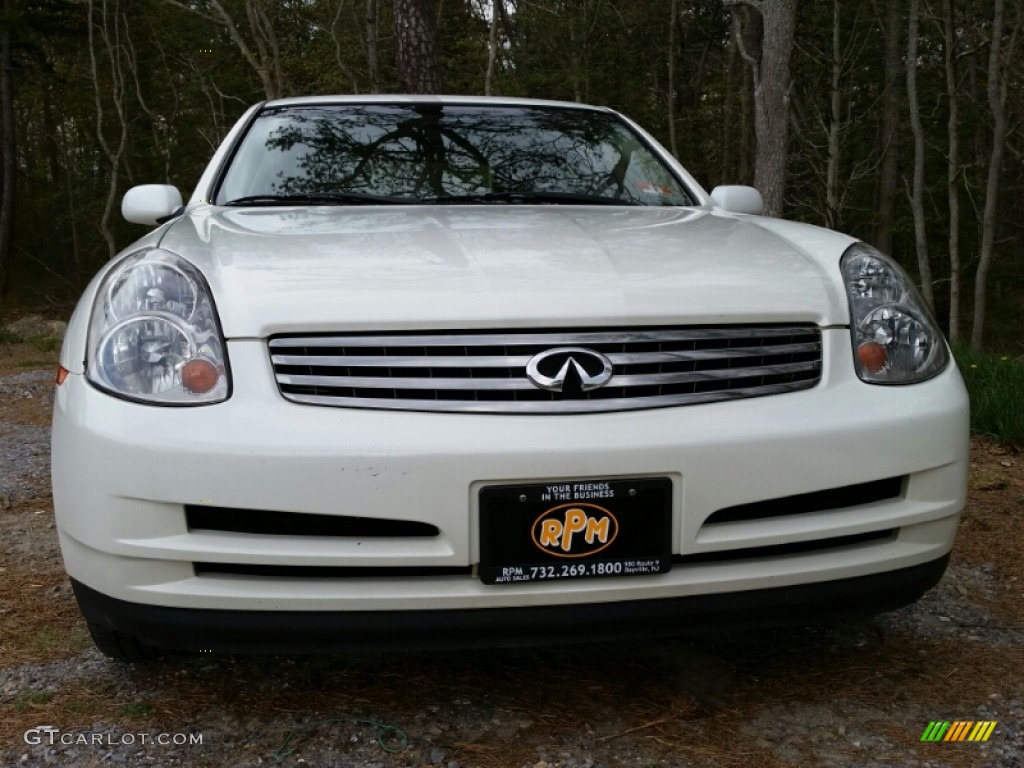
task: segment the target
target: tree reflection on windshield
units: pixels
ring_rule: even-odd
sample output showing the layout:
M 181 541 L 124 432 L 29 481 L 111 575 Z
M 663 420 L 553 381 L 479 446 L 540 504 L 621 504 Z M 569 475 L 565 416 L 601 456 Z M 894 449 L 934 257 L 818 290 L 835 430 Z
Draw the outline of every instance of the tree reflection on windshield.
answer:
M 588 195 L 626 204 L 691 205 L 686 193 L 661 162 L 617 116 L 592 110 L 514 106 L 382 105 L 334 105 L 269 108 L 254 122 L 227 174 L 218 200 L 222 202 L 248 196 L 280 196 L 333 193 L 359 193 L 420 201 L 462 197 L 523 202 L 532 193 L 555 193 L 585 199 Z

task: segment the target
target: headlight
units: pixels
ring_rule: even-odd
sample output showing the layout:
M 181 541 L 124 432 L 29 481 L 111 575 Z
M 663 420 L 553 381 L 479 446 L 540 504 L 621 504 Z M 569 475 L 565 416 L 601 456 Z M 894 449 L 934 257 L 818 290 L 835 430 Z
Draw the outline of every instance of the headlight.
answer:
M 855 367 L 860 378 L 866 382 L 880 384 L 905 384 L 918 382 L 937 375 L 949 362 L 948 348 L 936 323 L 909 278 L 893 260 L 866 244 L 859 243 L 850 247 L 842 257 L 840 264 L 849 301 Z
M 97 293 L 90 324 L 87 366 L 88 379 L 103 390 L 132 399 L 170 405 L 192 405 L 218 402 L 228 398 L 230 381 L 224 344 L 210 290 L 200 272 L 187 261 L 167 251 L 151 248 L 134 253 L 123 260 L 106 276 Z

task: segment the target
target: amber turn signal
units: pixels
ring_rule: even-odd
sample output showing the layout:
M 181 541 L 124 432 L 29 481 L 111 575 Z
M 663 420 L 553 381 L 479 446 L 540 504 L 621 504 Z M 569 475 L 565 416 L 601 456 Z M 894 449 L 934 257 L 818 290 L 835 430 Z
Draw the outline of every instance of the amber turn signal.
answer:
M 194 394 L 203 394 L 212 390 L 218 382 L 220 373 L 216 365 L 208 360 L 201 358 L 195 358 L 184 364 L 181 370 L 181 380 L 183 388 L 187 391 Z
M 864 369 L 872 373 L 877 373 L 885 366 L 888 361 L 888 355 L 885 347 L 875 342 L 865 342 L 859 346 L 857 353 L 860 362 Z
M 56 385 L 60 386 L 65 380 L 70 373 L 67 369 L 62 366 L 58 366 L 56 377 Z

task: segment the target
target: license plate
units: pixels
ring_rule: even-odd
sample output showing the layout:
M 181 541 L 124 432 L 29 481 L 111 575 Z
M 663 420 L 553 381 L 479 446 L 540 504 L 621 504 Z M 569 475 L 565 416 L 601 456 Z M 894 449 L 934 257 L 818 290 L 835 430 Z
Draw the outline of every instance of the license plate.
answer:
M 600 578 L 665 573 L 671 569 L 671 480 L 666 477 L 604 480 L 574 480 L 532 485 L 489 486 L 480 490 L 481 556 L 479 574 L 485 584 L 503 584 L 575 578 Z

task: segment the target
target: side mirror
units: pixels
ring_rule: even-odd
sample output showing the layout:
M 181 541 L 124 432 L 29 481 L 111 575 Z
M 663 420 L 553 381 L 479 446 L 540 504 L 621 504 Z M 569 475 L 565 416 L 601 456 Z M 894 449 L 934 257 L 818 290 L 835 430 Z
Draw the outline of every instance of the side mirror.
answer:
M 124 218 L 131 223 L 143 224 L 152 226 L 161 223 L 161 220 L 175 213 L 183 204 L 181 195 L 176 187 L 168 185 L 148 184 L 133 187 L 126 192 L 122 201 L 121 211 Z
M 716 206 L 730 212 L 744 214 L 761 215 L 764 210 L 764 204 L 760 193 L 754 187 L 735 185 L 722 185 L 714 188 L 711 194 L 712 200 Z

